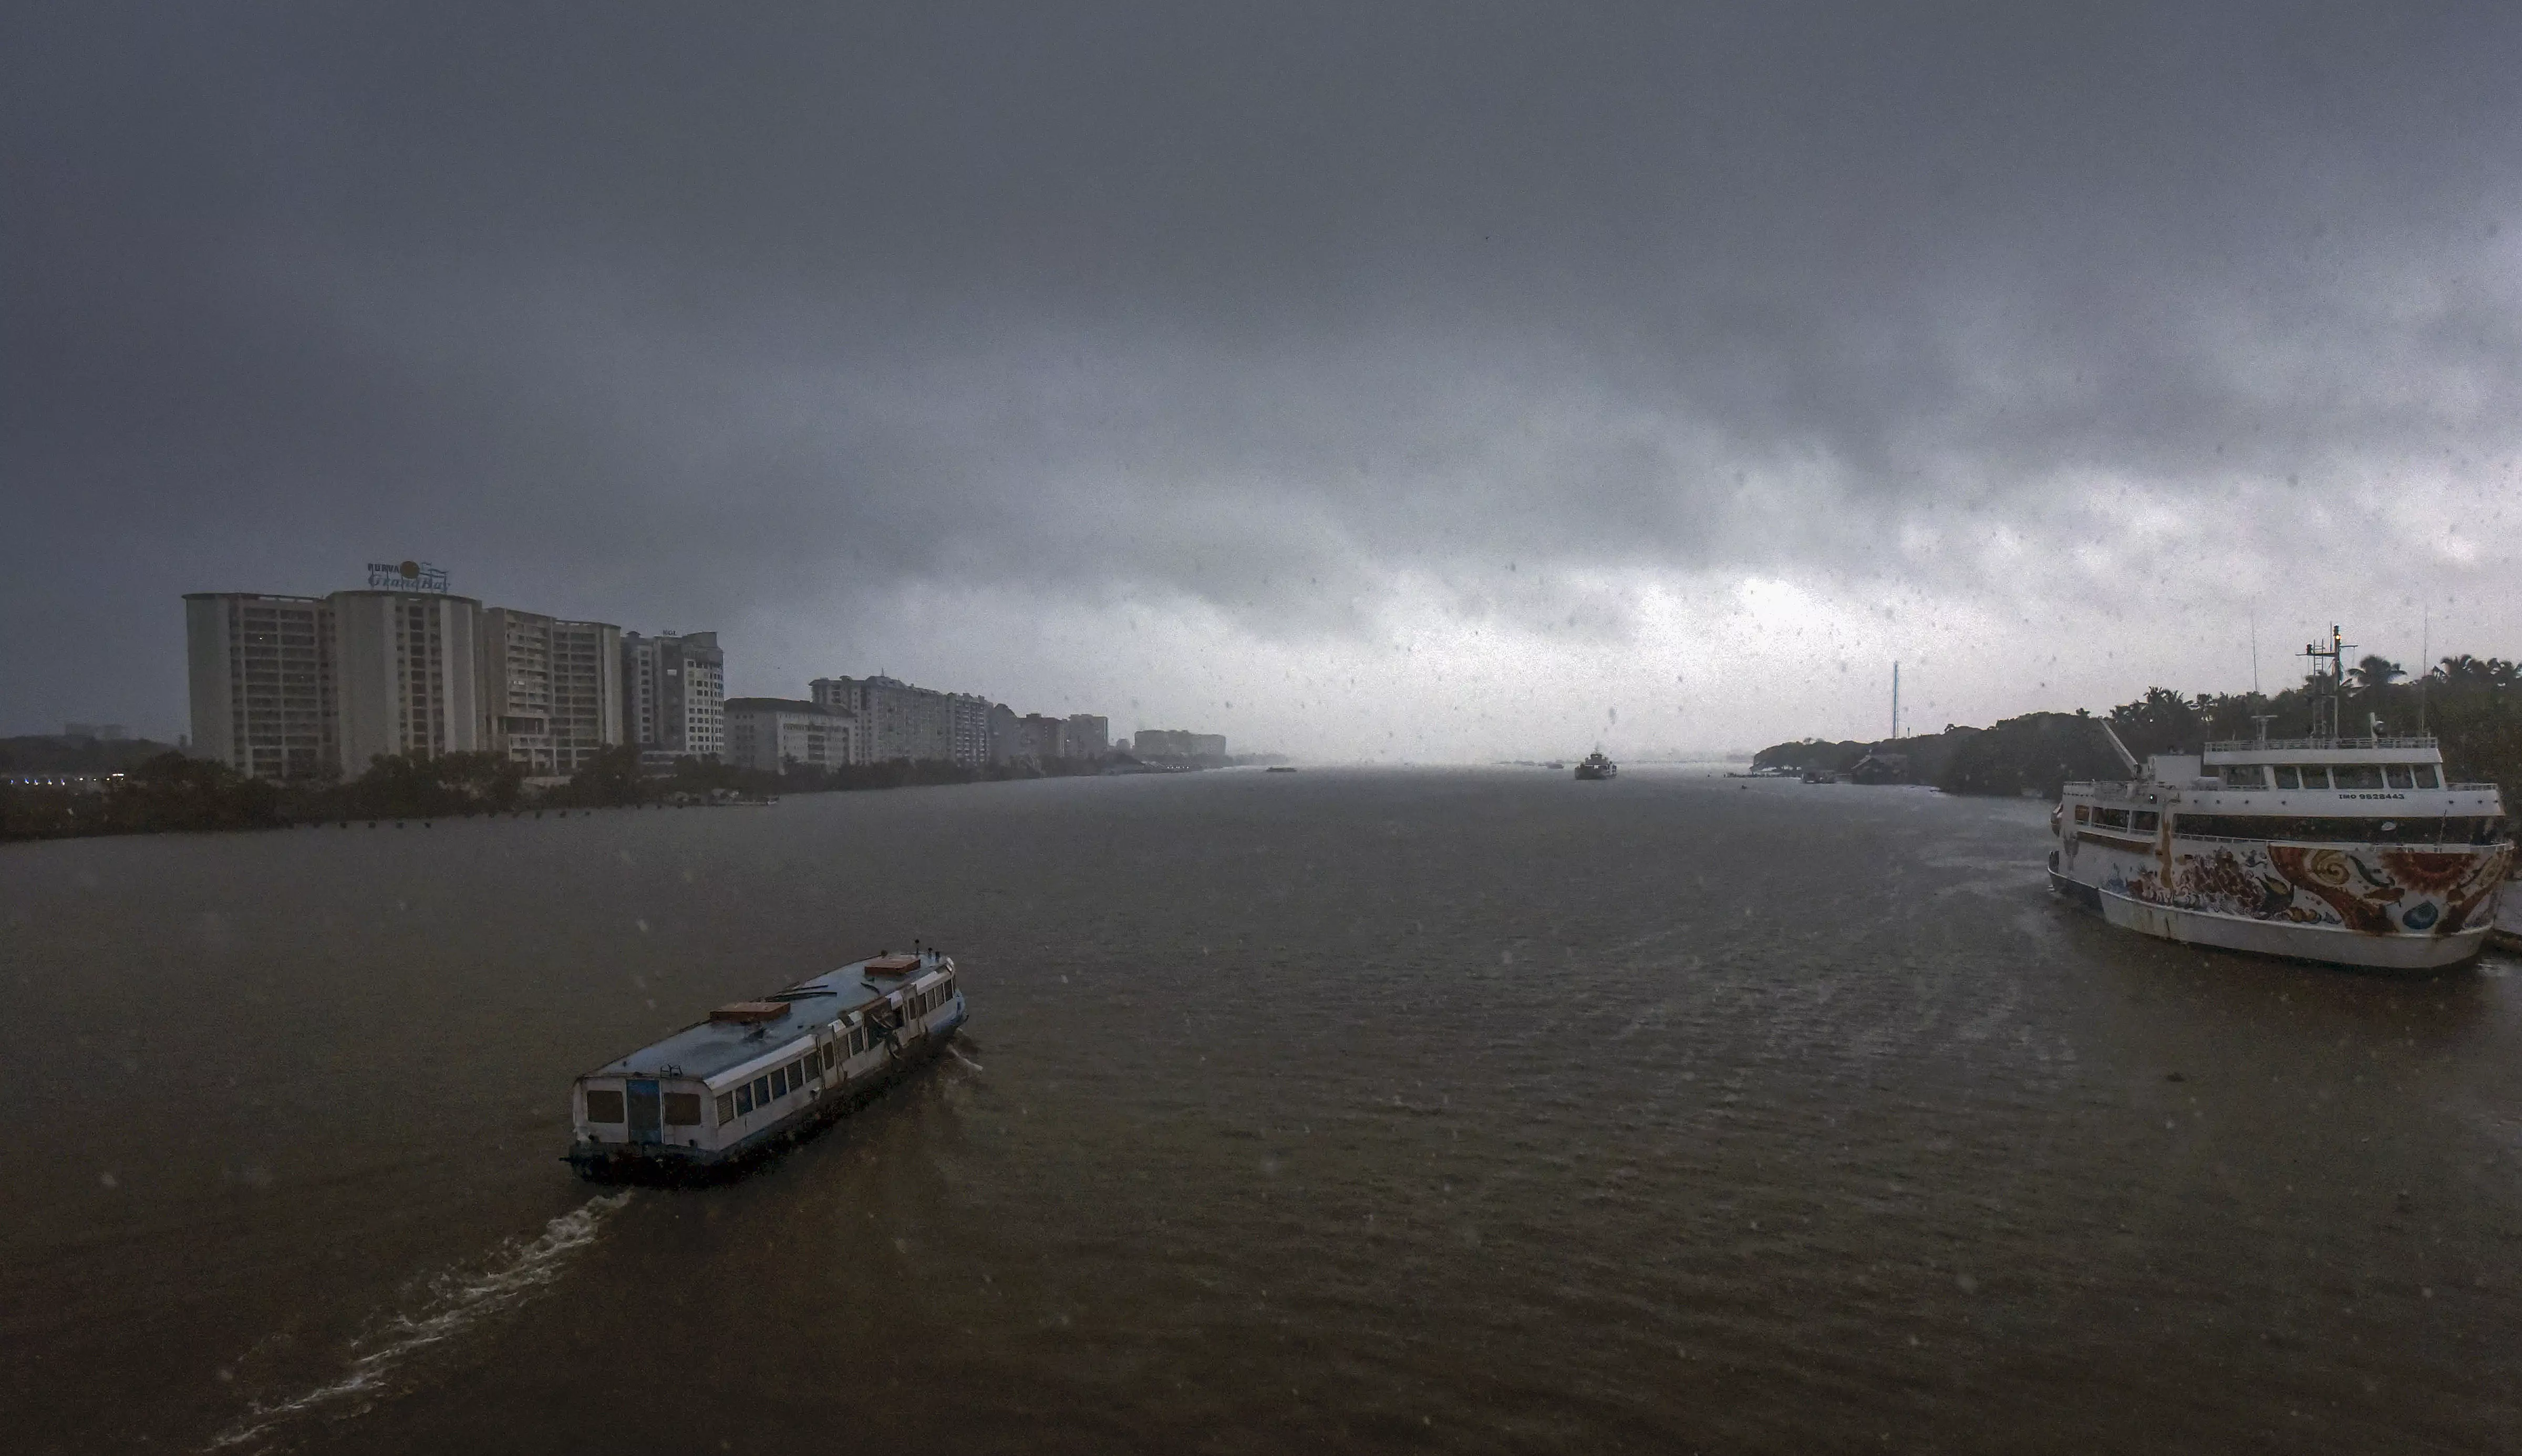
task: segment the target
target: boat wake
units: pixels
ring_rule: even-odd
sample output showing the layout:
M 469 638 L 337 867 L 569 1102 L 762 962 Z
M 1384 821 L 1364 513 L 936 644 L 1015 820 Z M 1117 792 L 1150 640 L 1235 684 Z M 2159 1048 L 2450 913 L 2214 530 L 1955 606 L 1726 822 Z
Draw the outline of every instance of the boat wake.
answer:
M 463 1334 L 489 1317 L 518 1305 L 557 1280 L 578 1251 L 593 1242 L 604 1224 L 631 1198 L 630 1190 L 596 1198 L 553 1219 L 534 1238 L 510 1237 L 486 1258 L 444 1271 L 430 1279 L 417 1311 L 398 1310 L 351 1342 L 350 1371 L 339 1379 L 277 1402 L 254 1401 L 245 1417 L 213 1438 L 205 1451 L 271 1450 L 287 1427 L 305 1418 L 360 1413 L 391 1392 L 397 1372 L 417 1353 Z
M 950 1042 L 946 1048 L 956 1059 L 976 1073 L 984 1070 L 980 1064 L 973 1061 L 963 1054 L 960 1048 Z

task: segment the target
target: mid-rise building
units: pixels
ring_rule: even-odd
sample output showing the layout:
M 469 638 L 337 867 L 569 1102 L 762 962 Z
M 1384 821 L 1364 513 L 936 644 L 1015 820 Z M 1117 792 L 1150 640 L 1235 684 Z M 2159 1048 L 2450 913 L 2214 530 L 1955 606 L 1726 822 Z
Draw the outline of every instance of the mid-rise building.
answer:
M 333 624 L 335 695 L 340 770 L 347 777 L 364 774 L 376 758 L 389 755 L 431 756 L 482 750 L 484 743 L 480 664 L 481 602 L 471 597 L 403 590 L 356 590 L 332 593 L 327 599 Z
M 716 760 L 726 752 L 724 707 L 724 659 L 715 632 L 645 636 L 633 632 L 621 635 L 621 687 L 628 739 L 639 745 L 644 763 L 670 763 L 680 756 Z
M 525 767 L 529 776 L 567 776 L 588 766 L 601 748 L 625 742 L 622 632 L 611 624 L 567 621 L 505 607 L 481 612 L 482 705 L 485 746 Z
M 256 778 L 294 779 L 323 776 L 340 771 L 334 681 L 334 628 L 331 603 L 323 597 L 204 592 L 185 595 L 192 751 Z
M 1080 713 L 1070 715 L 1066 720 L 1064 742 L 1067 756 L 1079 758 L 1099 758 L 1109 752 L 1110 744 L 1108 719 L 1103 716 Z
M 1064 720 L 1040 714 L 1027 714 L 1019 722 L 1020 755 L 1044 762 L 1068 756 L 1065 744 L 1066 724 Z
M 1022 756 L 1024 751 L 1021 739 L 1021 720 L 1006 704 L 993 704 L 988 712 L 989 757 L 992 764 L 1003 764 Z
M 1134 752 L 1140 758 L 1202 759 L 1224 759 L 1227 755 L 1227 739 L 1222 735 L 1185 731 L 1143 728 L 1136 734 Z
M 809 686 L 815 703 L 828 711 L 849 713 L 859 722 L 864 762 L 941 761 L 978 768 L 992 761 L 992 706 L 985 698 L 919 687 L 888 677 L 877 676 L 864 679 L 831 678 L 815 680 Z
M 735 766 L 785 774 L 797 768 L 836 769 L 859 761 L 857 739 L 859 720 L 851 714 L 828 710 L 811 701 L 748 697 L 725 700 L 724 707 L 727 749 L 724 761 Z

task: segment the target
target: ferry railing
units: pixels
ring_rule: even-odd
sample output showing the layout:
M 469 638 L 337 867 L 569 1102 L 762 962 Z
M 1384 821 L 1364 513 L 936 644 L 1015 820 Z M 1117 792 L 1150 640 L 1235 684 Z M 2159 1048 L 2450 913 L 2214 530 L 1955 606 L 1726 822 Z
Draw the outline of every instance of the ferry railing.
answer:
M 2208 741 L 2204 746 L 2206 752 L 2227 752 L 2261 750 L 2389 750 L 2437 748 L 2440 741 L 2434 734 L 2419 735 L 2311 737 Z
M 2504 837 L 2486 840 L 2443 838 L 2396 840 L 2314 838 L 2277 834 L 2259 836 L 2231 836 L 2189 833 L 2174 826 L 2173 838 L 2178 841 L 2256 845 L 2273 842 L 2286 843 L 2384 844 L 2393 849 L 2424 848 L 2451 849 L 2492 848 L 2507 841 Z
M 2080 791 L 2098 799 L 2125 799 L 2131 797 L 2134 786 L 2128 782 L 2112 780 L 2071 781 L 2062 785 L 2062 791 Z

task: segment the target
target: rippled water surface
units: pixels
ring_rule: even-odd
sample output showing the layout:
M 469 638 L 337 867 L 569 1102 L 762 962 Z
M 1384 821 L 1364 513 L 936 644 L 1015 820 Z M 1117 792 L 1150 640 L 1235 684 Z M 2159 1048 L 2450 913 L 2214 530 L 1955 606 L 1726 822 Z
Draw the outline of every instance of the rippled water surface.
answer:
M 1634 771 L 1605 785 L 1499 770 L 1072 780 L 810 797 L 744 809 L 0 847 L 0 1059 L 12 1091 L 0 1256 L 0 1410 L 15 1449 L 436 1452 L 466 1450 L 2514 1450 L 2522 1441 L 2522 1013 L 2505 959 L 2422 983 L 2374 979 L 2131 940 L 2049 900 L 2043 805 Z M 918 938 L 957 955 L 975 1016 L 959 1054 L 756 1177 L 706 1192 L 605 1194 L 562 1165 L 569 1077 L 727 1001 Z

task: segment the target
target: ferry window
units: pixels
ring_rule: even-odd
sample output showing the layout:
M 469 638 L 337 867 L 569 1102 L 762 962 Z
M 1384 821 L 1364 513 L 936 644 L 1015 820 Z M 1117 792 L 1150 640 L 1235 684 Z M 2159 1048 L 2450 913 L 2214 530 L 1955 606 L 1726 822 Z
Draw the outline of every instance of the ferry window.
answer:
M 787 1067 L 773 1068 L 770 1075 L 771 1096 L 773 1100 L 785 1096 L 789 1090 Z
M 788 1068 L 791 1091 L 803 1088 L 807 1076 L 807 1061 L 803 1058 Z
M 2265 787 L 2265 778 L 2263 765 L 2227 765 L 2222 768 L 2222 776 L 2226 787 L 2238 789 L 2259 789 Z
M 753 1089 L 757 1106 L 767 1106 L 772 1099 L 771 1079 L 767 1075 L 755 1078 Z
M 2385 766 L 2385 776 L 2389 787 L 2397 789 L 2406 789 L 2414 786 L 2410 766 L 2399 765 Z
M 2127 811 L 2116 809 L 2096 809 L 2095 814 L 2095 821 L 2106 827 L 2125 828 L 2127 824 Z
M 601 1091 L 590 1089 L 585 1093 L 586 1114 L 588 1122 L 605 1123 L 620 1123 L 625 1121 L 625 1109 L 624 1094 L 619 1091 Z
M 853 1027 L 850 1036 L 850 1046 L 852 1055 L 864 1054 L 865 1048 L 865 1033 L 864 1027 Z
M 2090 819 L 2090 806 L 2079 804 L 2075 807 L 2075 822 L 2078 823 L 2087 823 Z
M 692 1093 L 667 1093 L 662 1096 L 662 1119 L 665 1126 L 698 1126 L 701 1121 L 700 1096 Z
M 2418 765 L 2413 768 L 2414 787 L 2429 789 L 2441 787 L 2436 767 L 2429 765 Z
M 2376 790 L 2385 787 L 2380 765 L 2340 765 L 2332 770 L 2335 788 L 2343 790 Z
M 827 1042 L 820 1045 L 818 1052 L 819 1066 L 827 1072 L 832 1066 L 834 1058 L 832 1044 Z
M 734 1095 L 736 1111 L 740 1114 L 750 1113 L 755 1107 L 755 1099 L 751 1083 L 737 1086 Z
M 716 1099 L 716 1110 L 718 1123 L 724 1124 L 731 1121 L 735 1115 L 734 1101 L 733 1094 L 719 1094 Z
M 2280 789 L 2299 789 L 2304 786 L 2301 779 L 2300 770 L 2291 766 L 2284 766 L 2273 769 L 2275 786 Z
M 2320 766 L 2301 766 L 2298 770 L 2302 779 L 2301 786 L 2307 789 L 2325 789 L 2329 787 L 2328 769 Z
M 2154 811 L 2136 811 L 2133 816 L 2132 828 L 2141 831 L 2153 831 L 2159 827 L 2159 813 Z

